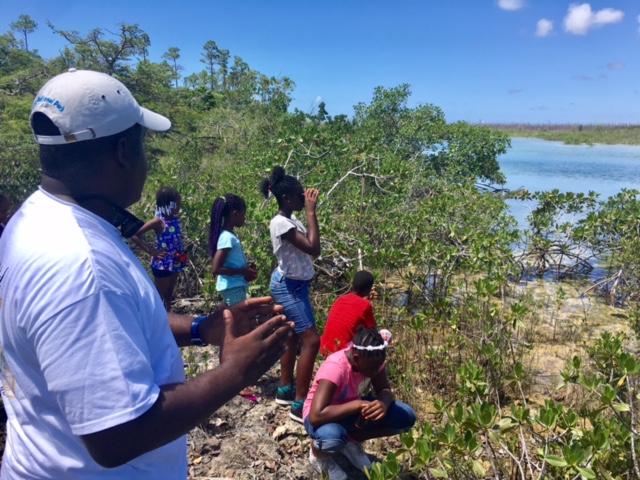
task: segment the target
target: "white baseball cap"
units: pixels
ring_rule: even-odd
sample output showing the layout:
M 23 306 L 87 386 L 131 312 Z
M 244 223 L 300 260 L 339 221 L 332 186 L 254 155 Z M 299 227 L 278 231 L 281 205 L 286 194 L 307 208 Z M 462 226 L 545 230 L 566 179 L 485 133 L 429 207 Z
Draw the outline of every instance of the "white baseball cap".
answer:
M 34 134 L 38 144 L 59 145 L 109 136 L 119 133 L 131 127 L 137 123 L 151 130 L 164 131 L 170 129 L 171 121 L 165 117 L 140 106 L 128 90 L 121 82 L 107 74 L 98 72 L 71 68 L 68 72 L 58 75 L 47 82 L 37 94 L 31 110 L 30 120 L 37 111 L 45 114 L 60 131 L 61 135 L 51 136 Z

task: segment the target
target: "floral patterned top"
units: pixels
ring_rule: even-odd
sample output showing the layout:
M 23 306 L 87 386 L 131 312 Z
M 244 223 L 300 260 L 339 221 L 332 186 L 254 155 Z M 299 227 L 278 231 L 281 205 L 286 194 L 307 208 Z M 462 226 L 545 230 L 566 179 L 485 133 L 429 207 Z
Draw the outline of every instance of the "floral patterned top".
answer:
M 164 230 L 161 235 L 156 235 L 156 249 L 168 252 L 164 258 L 152 257 L 151 262 L 151 268 L 155 270 L 162 270 L 176 272 L 181 271 L 187 267 L 187 257 L 183 250 L 180 222 L 178 218 L 167 219 L 160 216 L 164 224 Z

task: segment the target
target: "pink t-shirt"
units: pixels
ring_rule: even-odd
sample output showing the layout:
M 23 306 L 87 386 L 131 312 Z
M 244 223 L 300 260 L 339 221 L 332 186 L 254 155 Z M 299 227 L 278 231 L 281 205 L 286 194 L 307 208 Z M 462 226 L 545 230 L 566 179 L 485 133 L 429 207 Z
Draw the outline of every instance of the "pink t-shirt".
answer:
M 337 386 L 331 404 L 334 405 L 346 403 L 350 401 L 359 399 L 359 385 L 368 378 L 362 374 L 354 371 L 346 356 L 347 349 L 329 355 L 326 360 L 322 363 L 316 375 L 312 386 L 307 395 L 303 408 L 303 418 L 307 417 L 310 411 L 311 405 L 320 380 L 327 380 L 333 383 Z

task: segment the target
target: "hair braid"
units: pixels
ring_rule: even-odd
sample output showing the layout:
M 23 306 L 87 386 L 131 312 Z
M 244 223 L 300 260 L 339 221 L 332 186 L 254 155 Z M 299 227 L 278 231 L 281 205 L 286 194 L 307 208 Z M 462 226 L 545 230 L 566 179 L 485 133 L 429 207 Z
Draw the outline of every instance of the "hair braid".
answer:
M 376 347 L 384 344 L 384 340 L 376 328 L 367 329 L 362 325 L 360 325 L 353 339 L 353 344 L 359 346 L 365 347 L 369 346 Z M 383 349 L 377 350 L 358 350 L 358 353 L 364 358 L 386 358 L 386 349 Z
M 209 253 L 212 258 L 217 250 L 217 245 L 220 234 L 222 230 L 222 226 L 225 219 L 234 211 L 242 211 L 246 209 L 246 203 L 242 197 L 232 194 L 226 194 L 226 195 L 216 198 L 212 204 L 210 221 L 209 240 Z

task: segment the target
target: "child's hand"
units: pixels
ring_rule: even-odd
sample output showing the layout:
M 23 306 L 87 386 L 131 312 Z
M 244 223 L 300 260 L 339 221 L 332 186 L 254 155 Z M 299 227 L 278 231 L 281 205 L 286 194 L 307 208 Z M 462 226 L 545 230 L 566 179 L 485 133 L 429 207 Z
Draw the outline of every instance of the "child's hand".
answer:
M 379 296 L 378 292 L 374 289 L 376 288 L 372 288 L 372 289 L 369 294 L 368 297 L 369 300 L 374 300 L 378 298 Z
M 150 256 L 157 258 L 163 259 L 163 258 L 167 257 L 168 254 L 169 253 L 164 250 L 154 249 L 156 248 L 151 248 L 150 251 Z
M 319 190 L 315 189 L 308 189 L 304 191 L 305 199 L 305 208 L 309 211 L 315 212 L 318 198 L 319 194 Z
M 361 415 L 368 421 L 376 421 L 380 420 L 385 417 L 388 408 L 382 401 L 378 400 L 373 400 L 375 401 L 368 402 L 363 405 L 361 411 Z
M 254 266 L 250 265 L 243 269 L 243 274 L 245 279 L 250 282 L 255 280 L 257 277 L 257 268 Z

